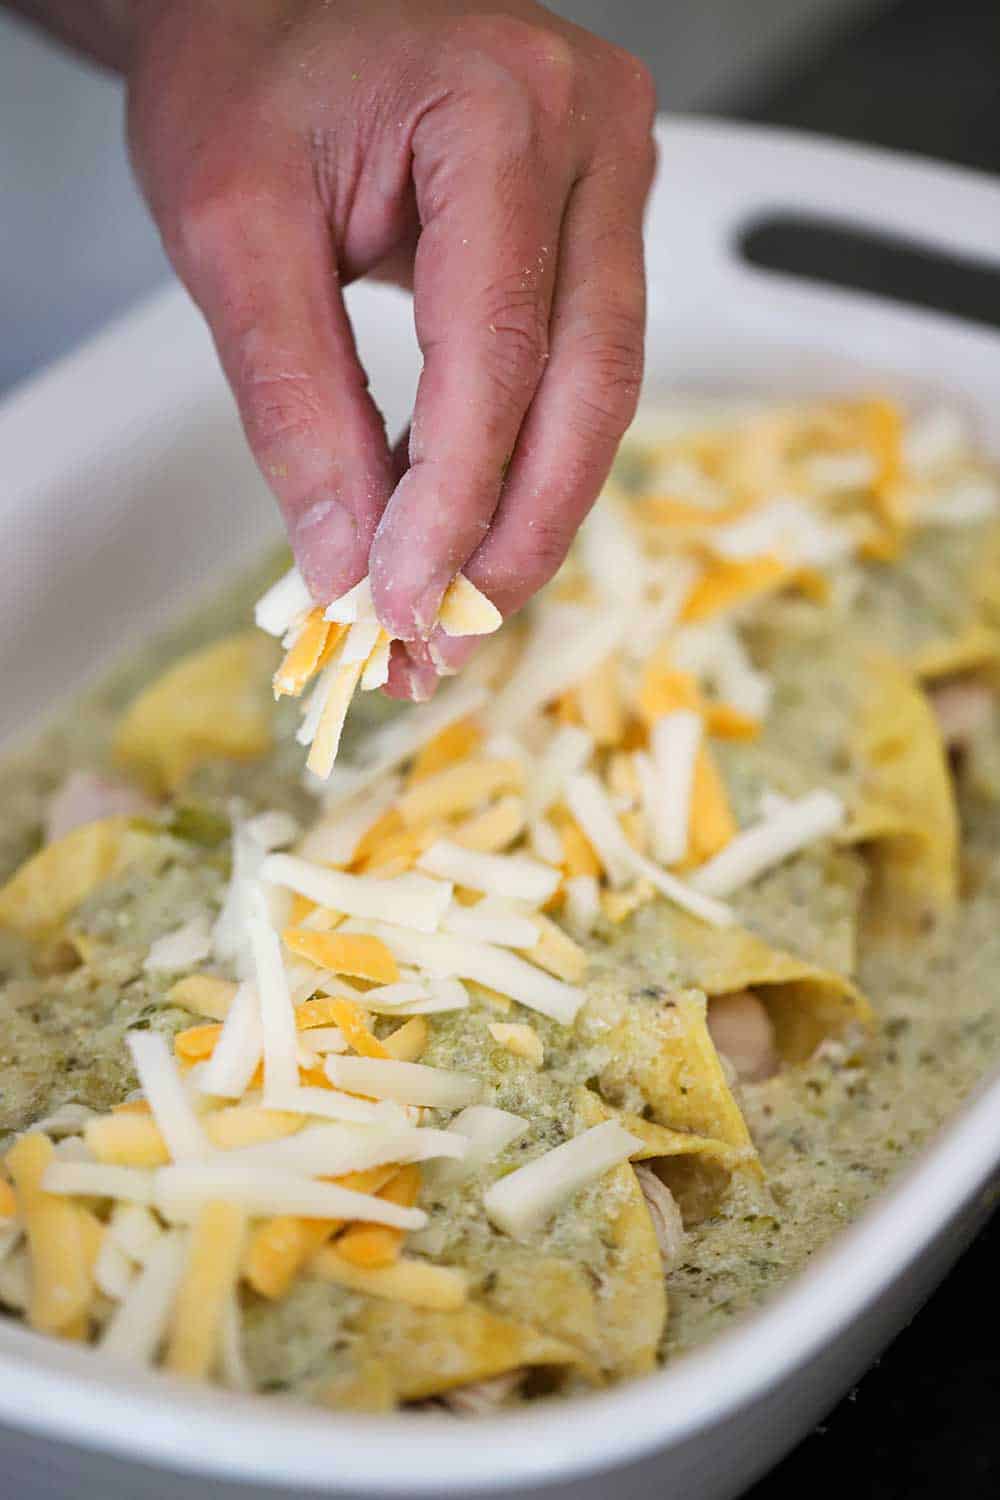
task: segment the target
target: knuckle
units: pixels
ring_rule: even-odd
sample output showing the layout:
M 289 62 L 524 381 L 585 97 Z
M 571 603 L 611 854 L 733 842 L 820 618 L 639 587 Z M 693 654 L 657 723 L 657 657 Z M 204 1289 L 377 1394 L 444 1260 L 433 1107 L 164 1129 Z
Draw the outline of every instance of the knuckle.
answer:
M 640 59 L 622 49 L 610 48 L 610 76 L 616 117 L 620 128 L 634 135 L 646 135 L 651 132 L 656 113 L 657 97 L 655 80 L 649 67 Z
M 187 272 L 217 266 L 239 244 L 241 207 L 245 194 L 241 183 L 227 172 L 207 166 L 191 173 L 179 187 L 165 230 L 168 251 L 179 266 Z
M 514 125 L 540 118 L 563 121 L 570 115 L 577 89 L 580 59 L 578 50 L 556 27 L 510 15 L 492 14 L 465 18 L 457 28 L 463 47 L 477 57 L 476 75 L 479 89 L 494 96 L 505 117 L 511 117 Z

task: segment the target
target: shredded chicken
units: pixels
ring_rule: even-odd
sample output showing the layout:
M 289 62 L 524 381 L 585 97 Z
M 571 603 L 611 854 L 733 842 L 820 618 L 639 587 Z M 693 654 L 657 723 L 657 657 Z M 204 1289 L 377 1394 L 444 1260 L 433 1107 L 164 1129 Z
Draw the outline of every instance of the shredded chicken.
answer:
M 962 748 L 981 730 L 989 724 L 993 712 L 995 697 L 993 690 L 987 684 L 969 680 L 954 680 L 935 687 L 931 693 L 931 701 L 946 745 L 950 748 Z
M 635 1172 L 647 1204 L 656 1234 L 665 1273 L 673 1269 L 681 1260 L 684 1248 L 685 1234 L 681 1213 L 673 1194 L 650 1167 L 640 1164 L 635 1167 Z
M 453 1414 L 465 1417 L 481 1417 L 495 1413 L 515 1391 L 526 1373 L 523 1368 L 519 1368 L 488 1379 L 457 1387 L 441 1396 L 441 1403 Z
M 713 998 L 708 1006 L 708 1028 L 717 1049 L 731 1064 L 740 1082 L 756 1082 L 767 1078 L 777 1071 L 779 1063 L 772 1023 L 764 1006 L 750 991 L 743 990 Z
M 84 824 L 115 815 L 137 815 L 150 810 L 151 805 L 137 789 L 122 782 L 112 781 L 89 771 L 74 771 L 69 774 L 58 791 L 53 794 L 46 809 L 45 832 L 46 843 L 53 843 Z

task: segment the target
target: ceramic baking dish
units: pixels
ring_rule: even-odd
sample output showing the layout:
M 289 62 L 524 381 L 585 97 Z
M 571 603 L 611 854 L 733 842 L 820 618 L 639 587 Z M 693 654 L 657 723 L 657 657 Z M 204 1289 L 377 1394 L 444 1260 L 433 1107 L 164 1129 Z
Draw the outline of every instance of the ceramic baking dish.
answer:
M 686 1500 L 721 1500 L 742 1490 L 832 1405 L 905 1322 L 959 1253 L 987 1211 L 1000 1157 L 1000 1080 L 986 1084 L 902 1179 L 764 1310 L 700 1352 L 654 1376 L 598 1396 L 475 1424 L 415 1416 L 358 1420 L 286 1402 L 228 1395 L 106 1365 L 92 1354 L 0 1321 L 0 1420 L 35 1444 L 54 1439 L 206 1478 L 336 1494 L 476 1494 L 495 1487 L 559 1494 L 684 1496 Z M 109 657 L 139 640 L 277 533 L 269 501 L 247 455 L 206 334 L 184 296 L 171 288 L 14 396 L 0 411 L 7 580 L 0 602 L 1 732 L 16 735 Z M 988 262 L 1000 243 L 1000 187 L 970 173 L 762 130 L 666 121 L 660 125 L 661 167 L 649 217 L 650 322 L 649 388 L 753 389 L 766 392 L 880 385 L 906 396 L 943 392 L 973 413 L 983 441 L 1000 457 L 1000 341 L 986 330 L 947 316 L 749 268 L 734 249 L 744 229 L 772 213 L 818 215 L 879 230 L 968 261 Z M 362 351 L 391 426 L 404 421 L 419 364 L 403 298 L 384 289 L 358 288 L 352 306 Z M 206 1494 L 194 1480 L 167 1489 L 147 1471 L 142 1494 Z M 139 1493 L 116 1465 L 105 1472 L 105 1492 Z

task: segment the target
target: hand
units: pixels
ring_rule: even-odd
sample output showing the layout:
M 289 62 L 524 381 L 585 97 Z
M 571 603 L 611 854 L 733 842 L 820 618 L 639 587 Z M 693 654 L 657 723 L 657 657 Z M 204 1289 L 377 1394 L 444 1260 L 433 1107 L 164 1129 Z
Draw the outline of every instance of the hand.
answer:
M 317 601 L 327 602 L 369 572 L 382 623 L 409 644 L 393 663 L 389 689 L 399 696 L 428 696 L 438 673 L 464 661 L 472 642 L 450 641 L 433 625 L 442 593 L 459 568 L 508 615 L 552 576 L 601 486 L 636 403 L 642 368 L 644 289 L 641 216 L 654 165 L 652 86 L 636 59 L 523 0 L 140 0 L 130 76 L 130 140 L 136 168 L 173 263 L 207 318 L 257 461 L 282 506 L 295 556 Z M 367 384 L 342 298 L 343 285 L 367 273 L 413 286 L 416 331 L 424 359 L 405 460 L 393 456 Z

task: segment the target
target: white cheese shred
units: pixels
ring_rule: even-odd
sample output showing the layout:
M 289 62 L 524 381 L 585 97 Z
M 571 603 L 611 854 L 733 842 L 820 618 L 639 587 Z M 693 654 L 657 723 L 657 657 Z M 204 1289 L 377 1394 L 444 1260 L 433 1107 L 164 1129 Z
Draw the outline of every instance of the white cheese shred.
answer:
M 312 606 L 313 602 L 309 590 L 297 568 L 293 567 L 280 579 L 257 601 L 254 611 L 255 620 L 258 627 L 276 638 L 284 636 Z
M 722 851 L 699 868 L 691 879 L 699 892 L 714 897 L 726 897 L 809 845 L 836 832 L 844 824 L 845 808 L 840 798 L 827 790 L 817 790 L 789 803 L 761 821 L 737 834 Z
M 208 1152 L 209 1146 L 175 1061 L 164 1037 L 156 1032 L 132 1032 L 126 1037 L 144 1095 L 172 1159 L 178 1162 L 197 1160 Z
M 459 978 L 481 984 L 565 1025 L 572 1023 L 585 998 L 583 990 L 548 974 L 509 950 L 444 934 L 419 935 L 379 922 L 371 930 L 384 941 L 399 961 L 415 964 L 430 974 L 445 978 Z
M 261 876 L 263 880 L 289 889 L 321 905 L 355 918 L 377 920 L 391 913 L 394 923 L 425 933 L 435 932 L 451 902 L 453 889 L 449 883 L 410 873 L 389 879 L 351 874 L 327 869 L 292 855 L 271 855 L 262 863 Z
M 688 847 L 692 795 L 696 762 L 702 741 L 702 718 L 693 710 L 681 709 L 664 715 L 655 722 L 651 734 L 652 760 L 656 775 L 657 795 L 653 808 L 653 845 L 657 860 L 666 865 L 676 864 L 685 858 Z
M 560 882 L 559 872 L 527 855 L 482 853 L 465 848 L 448 840 L 441 839 L 432 844 L 418 859 L 418 866 L 427 873 L 462 886 L 508 900 L 517 900 L 533 905 L 541 905 L 554 893 Z
M 174 1231 L 163 1235 L 151 1249 L 143 1269 L 134 1280 L 105 1327 L 99 1341 L 100 1350 L 114 1358 L 136 1364 L 147 1365 L 152 1362 L 166 1334 L 174 1300 L 185 1268 L 188 1236 L 184 1231 Z
M 334 1087 L 398 1103 L 448 1109 L 458 1109 L 475 1101 L 481 1092 L 480 1080 L 468 1074 L 398 1060 L 349 1056 L 329 1056 L 325 1064 L 326 1075 Z
M 605 789 L 592 773 L 585 772 L 572 779 L 567 788 L 567 803 L 602 862 L 612 884 L 621 887 L 632 879 L 646 878 L 670 901 L 710 925 L 724 927 L 734 921 L 732 912 L 709 894 L 672 876 L 658 865 L 633 849 L 625 837 Z
M 261 1059 L 263 1040 L 257 991 L 252 983 L 246 981 L 238 987 L 224 1022 L 222 1031 L 204 1073 L 199 1076 L 199 1088 L 205 1095 L 235 1099 L 240 1098 L 246 1091 Z
M 642 1143 L 615 1121 L 606 1121 L 593 1127 L 495 1182 L 485 1193 L 483 1200 L 487 1214 L 495 1226 L 515 1239 L 526 1240 L 548 1220 L 568 1198 L 640 1149 Z
M 496 1157 L 509 1145 L 528 1131 L 531 1123 L 522 1116 L 488 1105 L 472 1105 L 464 1109 L 449 1122 L 448 1130 L 465 1137 L 469 1147 L 461 1158 L 439 1160 L 432 1169 L 435 1182 L 450 1183 L 473 1174 L 483 1165 Z
M 264 1068 L 265 1097 L 274 1089 L 285 1090 L 298 1086 L 297 1035 L 295 1016 L 282 957 L 280 941 L 264 914 L 263 903 L 258 903 L 258 908 L 249 920 L 248 926 L 258 994 Z

